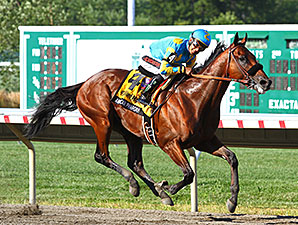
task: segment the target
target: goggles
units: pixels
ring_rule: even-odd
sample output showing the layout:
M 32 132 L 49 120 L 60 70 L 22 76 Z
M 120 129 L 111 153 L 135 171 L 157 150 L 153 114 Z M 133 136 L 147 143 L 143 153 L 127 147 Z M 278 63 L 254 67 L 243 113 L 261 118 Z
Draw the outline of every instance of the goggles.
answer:
M 199 50 L 202 51 L 206 49 L 208 47 L 206 45 L 197 39 L 195 38 L 193 38 L 193 42 L 191 43 L 195 46 L 193 47 L 197 47 L 195 48 L 199 47 Z

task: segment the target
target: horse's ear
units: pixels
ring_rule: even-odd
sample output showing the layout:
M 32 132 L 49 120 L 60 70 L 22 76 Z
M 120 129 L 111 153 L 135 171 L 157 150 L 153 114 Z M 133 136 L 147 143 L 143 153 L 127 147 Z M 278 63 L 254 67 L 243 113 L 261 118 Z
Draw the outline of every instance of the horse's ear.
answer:
M 235 35 L 233 43 L 235 46 L 237 45 L 239 41 L 239 38 L 238 31 Z
M 247 32 L 245 36 L 241 41 L 241 44 L 245 45 L 245 44 L 247 40 Z

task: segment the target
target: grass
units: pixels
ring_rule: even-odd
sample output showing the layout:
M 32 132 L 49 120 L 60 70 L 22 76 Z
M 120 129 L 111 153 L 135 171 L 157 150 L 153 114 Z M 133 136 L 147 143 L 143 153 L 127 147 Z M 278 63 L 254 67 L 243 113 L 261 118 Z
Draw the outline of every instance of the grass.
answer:
M 128 193 L 128 183 L 117 173 L 95 162 L 93 156 L 96 145 L 79 144 L 43 143 L 35 142 L 37 175 L 37 200 L 39 205 L 58 205 L 104 207 L 109 208 L 127 208 L 190 211 L 190 186 L 185 188 L 172 197 L 175 207 L 163 206 L 159 198 L 154 196 L 148 187 L 138 178 L 141 189 L 140 197 L 136 198 Z M 236 154 L 239 161 L 240 191 L 236 213 L 261 214 L 273 214 L 294 216 L 298 215 L 298 169 L 297 165 L 298 149 L 265 149 L 231 148 Z M 28 203 L 28 154 L 24 145 L 16 142 L 0 142 L 0 203 L 24 204 Z M 225 202 L 230 196 L 230 168 L 226 161 L 202 152 L 198 162 L 198 189 L 199 211 L 208 212 L 227 213 Z M 157 148 L 146 145 L 143 152 L 145 167 L 155 181 L 168 180 L 171 184 L 182 180 L 182 172 L 170 159 L 167 155 Z M 127 168 L 126 163 L 127 156 L 126 145 L 110 145 L 111 157 L 118 163 Z

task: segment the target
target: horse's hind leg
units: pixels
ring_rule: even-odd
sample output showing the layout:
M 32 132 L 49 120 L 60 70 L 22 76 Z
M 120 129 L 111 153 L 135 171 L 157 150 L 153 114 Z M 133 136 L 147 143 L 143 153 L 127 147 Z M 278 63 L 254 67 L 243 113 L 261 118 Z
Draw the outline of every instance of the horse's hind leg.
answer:
M 220 157 L 224 159 L 228 162 L 231 167 L 231 186 L 230 188 L 231 192 L 231 196 L 227 201 L 227 205 L 228 209 L 232 214 L 235 210 L 237 205 L 237 201 L 239 189 L 238 168 L 238 161 L 236 155 L 230 150 L 220 142 L 216 136 L 214 136 L 214 137 L 210 142 L 206 143 L 202 144 L 204 145 L 195 146 L 196 149 L 207 152 L 213 155 Z
M 134 189 L 133 193 L 134 197 L 139 195 L 139 186 L 132 173 L 128 170 L 122 167 L 116 163 L 110 158 L 108 148 L 111 133 L 112 129 L 112 114 L 110 98 L 111 98 L 110 91 L 107 85 L 103 85 L 103 82 L 92 82 L 92 78 L 91 81 L 82 87 L 78 93 L 77 98 L 77 105 L 82 115 L 86 120 L 93 128 L 95 132 L 97 139 L 97 146 L 96 151 L 94 155 L 95 160 L 100 163 L 107 167 L 112 169 L 121 174 L 130 185 L 130 189 Z
M 160 186 L 156 184 L 156 183 L 145 170 L 144 167 L 142 156 L 142 151 L 143 143 L 142 139 L 130 133 L 126 132 L 122 133 L 124 137 L 128 147 L 128 163 L 127 163 L 130 169 L 136 173 L 147 185 L 152 191 L 155 195 L 160 197 L 163 204 L 169 205 L 173 205 L 172 199 L 164 192 Z
M 108 147 L 103 146 L 97 142 L 97 146 L 96 151 L 94 155 L 95 161 L 102 164 L 105 166 L 114 170 L 123 176 L 125 180 L 129 182 L 129 190 L 132 195 L 136 197 L 139 196 L 139 186 L 137 180 L 136 181 L 132 173 L 128 170 L 122 167 L 116 163 L 111 159 L 106 148 Z M 106 149 L 106 150 L 103 151 L 103 149 Z

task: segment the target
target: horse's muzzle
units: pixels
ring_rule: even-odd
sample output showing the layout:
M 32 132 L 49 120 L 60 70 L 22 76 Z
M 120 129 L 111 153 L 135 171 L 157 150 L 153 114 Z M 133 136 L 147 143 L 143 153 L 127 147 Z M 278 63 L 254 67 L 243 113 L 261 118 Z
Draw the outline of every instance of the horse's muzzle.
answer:
M 259 94 L 263 94 L 268 90 L 269 90 L 272 83 L 273 82 L 269 79 L 266 79 L 262 77 L 254 77 L 254 79 L 252 79 L 249 81 L 248 88 L 256 90 Z

